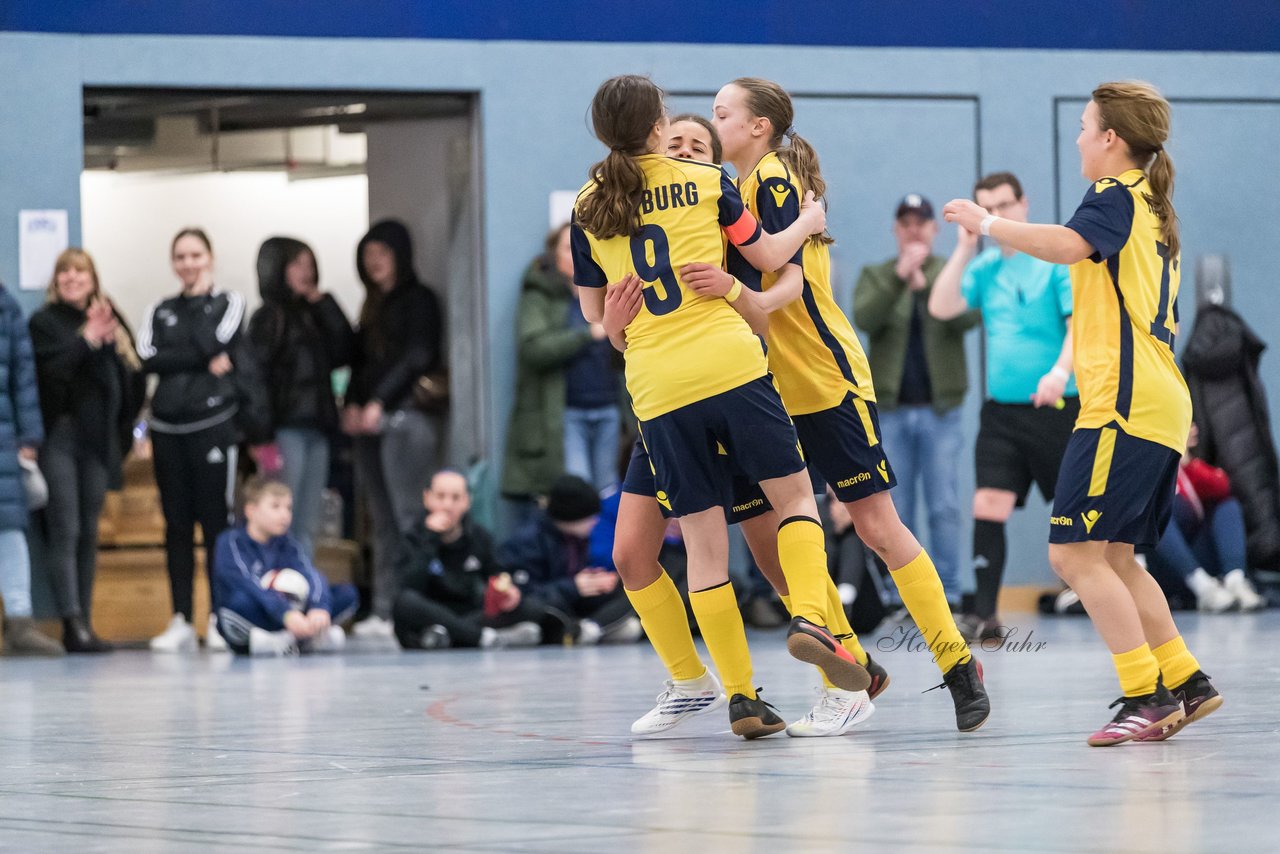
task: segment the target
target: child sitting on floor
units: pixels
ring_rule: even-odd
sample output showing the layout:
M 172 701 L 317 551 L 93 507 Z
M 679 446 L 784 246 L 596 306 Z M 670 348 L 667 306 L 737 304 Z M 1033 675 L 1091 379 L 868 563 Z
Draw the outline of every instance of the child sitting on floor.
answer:
M 244 523 L 222 533 L 217 540 L 211 576 L 212 596 L 218 619 L 218 630 L 235 653 L 259 656 L 281 656 L 309 652 L 339 651 L 345 645 L 345 635 L 338 623 L 352 616 L 359 602 L 354 585 L 331 585 L 315 568 L 294 539 L 287 534 L 292 520 L 292 495 L 288 487 L 277 481 L 253 478 L 244 487 Z

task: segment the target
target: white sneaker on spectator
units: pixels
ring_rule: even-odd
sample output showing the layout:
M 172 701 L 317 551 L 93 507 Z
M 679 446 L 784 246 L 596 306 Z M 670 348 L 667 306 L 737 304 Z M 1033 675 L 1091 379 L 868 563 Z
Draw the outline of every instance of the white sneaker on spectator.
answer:
M 451 635 L 445 626 L 437 624 L 433 624 L 423 631 L 419 639 L 419 643 L 422 649 L 428 650 L 449 648 L 451 644 Z M 484 629 L 482 629 L 482 645 L 484 637 Z
M 157 652 L 187 652 L 196 650 L 198 642 L 196 634 L 190 623 L 180 614 L 175 614 L 164 632 L 150 640 L 149 645 L 151 650 Z
M 523 621 L 508 627 L 497 629 L 486 627 L 482 629 L 480 647 L 486 649 L 528 647 L 537 646 L 541 641 L 541 628 L 537 623 L 530 621 Z
M 594 645 L 600 642 L 603 635 L 603 631 L 597 623 L 589 619 L 582 619 L 579 624 L 579 632 L 576 640 L 576 644 L 581 645 Z
M 1212 576 L 1203 569 L 1198 567 L 1186 579 L 1187 586 L 1196 594 L 1198 610 L 1209 613 L 1219 613 L 1230 609 L 1236 605 L 1236 596 L 1230 591 L 1216 578 Z
M 307 645 L 307 651 L 317 653 L 337 653 L 344 649 L 346 642 L 346 634 L 340 626 L 331 625 L 327 630 L 308 640 Z
M 788 735 L 794 737 L 818 737 L 842 735 L 869 718 L 875 710 L 867 691 L 846 691 L 834 688 L 822 688 L 820 701 L 801 719 L 787 726 Z
M 205 639 L 205 645 L 208 652 L 213 653 L 225 653 L 230 652 L 230 648 L 218 629 L 216 614 L 210 613 L 208 621 Z
M 616 644 L 636 643 L 641 637 L 643 630 L 641 622 L 637 616 L 630 616 L 613 624 L 602 633 L 601 643 Z
M 393 623 L 375 614 L 355 624 L 352 629 L 353 634 L 359 638 L 390 638 L 394 637 Z
M 1268 604 L 1268 600 L 1257 591 L 1243 569 L 1233 569 L 1225 575 L 1223 581 L 1223 586 L 1245 612 L 1266 608 Z
M 286 630 L 274 631 L 254 627 L 250 629 L 249 645 L 250 655 L 256 657 L 277 657 L 296 656 L 300 651 L 296 640 L 291 633 Z
M 728 704 L 721 683 L 709 669 L 698 679 L 678 681 L 667 680 L 665 690 L 658 696 L 655 707 L 631 725 L 631 733 L 638 735 L 652 735 L 664 732 L 691 718 L 720 710 Z

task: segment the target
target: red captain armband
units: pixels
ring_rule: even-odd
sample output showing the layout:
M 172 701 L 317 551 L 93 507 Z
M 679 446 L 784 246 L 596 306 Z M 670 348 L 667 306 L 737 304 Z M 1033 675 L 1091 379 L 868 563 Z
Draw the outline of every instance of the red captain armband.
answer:
M 749 245 L 758 238 L 761 230 L 759 223 L 749 210 L 744 208 L 740 217 L 731 225 L 723 227 L 724 234 L 733 245 L 738 246 Z

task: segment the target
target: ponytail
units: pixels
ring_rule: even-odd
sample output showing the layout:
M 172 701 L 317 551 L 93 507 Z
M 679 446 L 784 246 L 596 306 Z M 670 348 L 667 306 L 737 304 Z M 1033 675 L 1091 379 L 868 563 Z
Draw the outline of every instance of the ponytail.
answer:
M 1151 193 L 1144 193 L 1143 196 L 1150 206 L 1151 211 L 1160 219 L 1161 240 L 1168 248 L 1168 254 L 1171 259 L 1180 256 L 1180 227 L 1173 203 L 1175 168 L 1166 150 L 1162 149 L 1156 152 L 1154 159 L 1146 171 Z
M 800 187 L 814 193 L 815 198 L 820 200 L 825 207 L 826 184 L 821 175 L 818 154 L 807 140 L 797 134 L 792 129 L 785 134 L 788 144 L 784 147 L 775 149 L 779 159 L 798 180 Z M 835 241 L 827 231 L 808 238 L 816 245 L 832 245 Z
M 632 157 L 616 149 L 612 149 L 605 159 L 594 165 L 591 170 L 594 189 L 578 206 L 575 217 L 582 228 L 598 239 L 606 239 L 617 236 L 629 236 L 637 232 L 640 226 L 640 211 L 645 183 L 645 175 Z

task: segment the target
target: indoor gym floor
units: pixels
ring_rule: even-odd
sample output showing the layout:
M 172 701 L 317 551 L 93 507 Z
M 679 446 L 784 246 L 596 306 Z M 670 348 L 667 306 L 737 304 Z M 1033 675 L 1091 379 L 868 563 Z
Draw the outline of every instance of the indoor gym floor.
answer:
M 1227 698 L 1222 710 L 1164 743 L 1088 749 L 1083 738 L 1111 716 L 1105 706 L 1119 693 L 1106 651 L 1084 618 L 1022 618 L 1018 636 L 1044 647 L 981 653 L 995 712 L 977 734 L 958 735 L 946 690 L 920 694 L 939 680 L 926 654 L 904 648 L 876 653 L 893 678 L 871 721 L 843 738 L 802 740 L 779 735 L 749 744 L 729 735 L 724 716 L 651 740 L 632 739 L 627 729 L 661 687 L 661 670 L 649 646 L 487 652 L 395 653 L 352 648 L 346 655 L 288 660 L 235 660 L 225 655 L 154 656 L 142 650 L 56 660 L 0 660 L 0 851 L 346 850 L 610 852 L 831 851 L 1280 851 L 1280 816 L 1274 812 L 1280 778 L 1280 716 L 1275 705 L 1280 612 L 1260 615 L 1179 616 L 1190 645 Z M 813 671 L 786 657 L 782 631 L 751 633 L 758 682 L 789 721 L 801 716 L 813 701 Z

